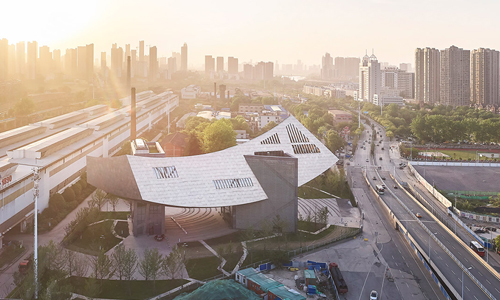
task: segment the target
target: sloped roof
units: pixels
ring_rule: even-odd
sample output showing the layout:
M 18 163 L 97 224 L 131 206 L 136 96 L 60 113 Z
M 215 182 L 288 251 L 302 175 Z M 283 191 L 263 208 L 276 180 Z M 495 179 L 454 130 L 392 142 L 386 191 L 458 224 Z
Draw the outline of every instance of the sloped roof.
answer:
M 298 160 L 298 186 L 302 185 L 316 177 L 336 163 L 338 159 L 311 133 L 296 119 L 291 116 L 271 130 L 246 143 L 212 153 L 193 156 L 177 157 L 153 158 L 134 156 L 125 156 L 131 172 L 120 176 L 133 176 L 133 178 L 117 179 L 116 174 L 112 174 L 113 164 L 123 163 L 124 159 L 112 158 L 87 158 L 88 180 L 90 184 L 121 197 L 131 198 L 130 194 L 126 195 L 119 185 L 129 181 L 132 186 L 137 186 L 140 196 L 137 200 L 143 200 L 166 205 L 184 207 L 217 207 L 247 204 L 267 199 L 267 196 L 245 159 L 245 155 L 253 155 L 257 152 L 283 151 Z

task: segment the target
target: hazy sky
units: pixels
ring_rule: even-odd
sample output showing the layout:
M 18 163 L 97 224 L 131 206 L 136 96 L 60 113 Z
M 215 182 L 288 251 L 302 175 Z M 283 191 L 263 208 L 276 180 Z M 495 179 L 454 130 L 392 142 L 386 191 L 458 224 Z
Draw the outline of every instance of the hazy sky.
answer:
M 167 0 L 85 0 L 81 1 L 63 0 L 10 1 L 4 0 L 1 5 L 3 13 L 0 19 L 0 38 L 7 38 L 11 44 L 23 40 L 36 40 L 40 45 L 47 45 L 52 49 L 67 49 L 92 42 L 95 46 L 95 57 L 100 57 L 101 50 L 109 53 L 112 42 L 124 48 L 125 44 L 130 43 L 132 49 L 137 48 L 139 40 L 144 40 L 146 45 L 157 45 L 159 57 L 170 56 L 172 51 L 180 52 L 180 48 L 185 41 L 189 50 L 189 65 L 200 65 L 204 63 L 204 55 L 239 57 L 240 61 L 278 61 L 282 63 L 294 63 L 299 59 L 308 64 L 320 64 L 322 55 L 327 51 L 333 56 L 363 56 L 366 48 L 370 54 L 373 47 L 379 60 L 397 64 L 401 62 L 414 62 L 414 48 L 427 46 L 443 49 L 452 45 L 468 49 L 483 47 L 500 49 L 499 28 L 497 20 L 500 9 L 500 1 L 486 0 L 315 0 L 303 1 L 287 0 L 283 1 L 265 0 L 242 1 L 234 0 L 171 1 Z

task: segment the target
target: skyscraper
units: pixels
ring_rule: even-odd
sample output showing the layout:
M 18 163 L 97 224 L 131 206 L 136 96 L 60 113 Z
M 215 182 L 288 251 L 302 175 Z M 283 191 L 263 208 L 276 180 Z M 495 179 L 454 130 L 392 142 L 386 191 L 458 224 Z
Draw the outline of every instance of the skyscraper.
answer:
M 144 41 L 139 41 L 139 61 L 144 61 Z
M 26 49 L 25 42 L 23 41 L 16 44 L 16 59 L 17 69 L 16 71 L 18 75 L 18 78 L 24 78 L 26 73 Z
M 75 48 L 73 49 L 66 49 L 65 58 L 65 63 L 64 67 L 66 74 L 70 75 L 71 76 L 76 76 L 77 72 L 77 49 Z
M 321 78 L 324 79 L 332 79 L 334 76 L 334 70 L 333 59 L 330 55 L 329 53 L 326 53 L 324 57 L 323 55 L 322 61 Z
M 16 68 L 16 48 L 15 44 L 11 44 L 9 45 L 8 46 L 8 75 L 9 79 L 11 79 L 15 78 Z
M 27 47 L 27 79 L 33 80 L 36 79 L 37 71 L 38 46 L 36 41 L 32 41 L 34 42 L 28 42 Z
M 61 71 L 61 53 L 60 49 L 55 49 L 52 54 L 53 60 L 52 60 L 53 62 L 52 71 L 57 73 Z
M 215 58 L 211 58 L 213 57 L 210 55 L 206 55 L 205 58 L 205 72 L 207 75 L 211 75 L 211 73 L 215 71 Z
M 108 78 L 107 77 L 107 65 L 106 56 L 106 52 L 101 52 L 100 67 L 100 71 L 103 78 L 104 79 Z
M 334 63 L 334 77 L 338 77 L 342 78 L 345 77 L 345 58 L 343 57 L 336 57 Z
M 94 67 L 94 46 L 93 44 L 90 44 L 86 45 L 86 71 L 85 78 L 88 82 L 92 82 L 93 81 Z
M 238 73 L 238 58 L 230 57 L 228 57 L 228 73 L 232 75 L 237 75 Z
M 359 68 L 359 84 L 358 99 L 361 101 L 365 101 L 373 103 L 373 97 L 375 94 L 379 95 L 381 91 L 381 74 L 380 65 L 376 56 L 373 53 L 370 57 L 366 54 L 360 63 Z
M 123 56 L 123 50 L 120 46 L 119 49 L 116 44 L 113 44 L 111 51 L 111 74 L 117 78 L 121 78 L 122 76 Z
M 359 69 L 360 59 L 356 57 L 346 57 L 344 61 L 344 75 L 348 78 L 354 78 L 358 76 L 359 74 Z
M 217 62 L 217 73 L 221 73 L 224 72 L 224 58 L 222 57 L 217 57 L 216 64 Z
M 131 50 L 131 77 L 134 78 L 137 73 L 137 50 Z
M 127 59 L 127 57 L 131 55 L 130 44 L 126 44 L 125 47 L 125 62 Z
M 149 48 L 149 76 L 150 80 L 156 80 L 158 75 L 158 68 L 157 51 L 157 47 L 155 46 Z
M 440 54 L 438 49 L 426 47 L 428 48 L 417 48 L 415 52 L 415 99 L 424 103 L 434 104 L 439 102 L 440 92 Z
M 470 86 L 470 50 L 464 50 L 455 46 L 451 46 L 451 47 L 441 51 L 440 96 L 440 104 L 455 106 L 453 107 L 469 105 L 470 101 L 470 95 L 471 91 Z
M 180 67 L 181 71 L 187 71 L 187 63 L 188 55 L 187 51 L 188 51 L 186 42 L 181 48 L 181 60 Z
M 39 74 L 45 77 L 49 74 L 52 63 L 52 53 L 50 52 L 50 48 L 47 46 L 43 46 L 39 48 L 38 71 Z
M 4 38 L 0 40 L 0 81 L 7 81 L 8 79 L 8 60 L 9 62 L 8 53 L 8 49 L 9 43 L 8 45 L 8 40 Z
M 168 58 L 168 63 L 167 68 L 169 75 L 170 75 L 176 72 L 177 70 L 177 59 L 175 57 L 172 57 Z
M 499 86 L 499 82 L 500 78 L 499 71 L 500 55 L 499 51 L 491 49 L 480 48 L 476 50 L 472 50 L 471 55 L 470 67 L 471 82 L 470 86 L 471 90 L 471 100 L 472 104 L 481 105 L 484 107 L 490 105 L 500 105 Z

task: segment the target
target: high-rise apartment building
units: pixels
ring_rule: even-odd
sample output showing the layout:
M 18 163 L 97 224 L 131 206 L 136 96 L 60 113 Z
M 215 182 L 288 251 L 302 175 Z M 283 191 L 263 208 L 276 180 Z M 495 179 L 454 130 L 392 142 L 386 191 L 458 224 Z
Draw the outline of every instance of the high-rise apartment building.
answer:
M 8 79 L 9 73 L 8 68 L 9 56 L 8 58 L 9 50 L 8 52 L 9 47 L 8 40 L 4 38 L 0 40 L 0 82 L 3 81 L 7 81 Z
M 470 50 L 464 50 L 455 46 L 452 46 L 441 51 L 440 62 L 441 66 L 440 81 L 440 104 L 454 106 L 465 106 L 470 104 L 470 95 L 471 91 L 470 86 Z
M 137 73 L 137 50 L 131 50 L 131 77 L 134 78 L 136 73 Z
M 157 51 L 157 47 L 155 46 L 149 48 L 149 73 L 148 73 L 150 80 L 156 80 L 158 76 L 158 66 Z
M 9 45 L 8 46 L 8 75 L 9 79 L 11 79 L 15 78 L 16 70 L 16 48 L 15 44 L 11 44 Z
M 26 72 L 26 49 L 25 42 L 23 41 L 16 44 L 16 65 L 17 63 L 16 73 L 18 74 L 18 78 L 22 79 L 25 78 Z
M 117 78 L 121 78 L 122 76 L 122 69 L 124 58 L 123 60 L 123 55 L 124 53 L 122 48 L 121 47 L 117 48 L 117 44 L 113 44 L 111 51 L 111 74 Z
M 43 76 L 45 77 L 46 76 L 50 73 L 52 64 L 52 53 L 50 52 L 50 48 L 47 46 L 46 46 L 39 47 L 38 70 L 38 73 Z
M 139 61 L 144 61 L 144 41 L 139 41 Z
M 107 65 L 106 52 L 101 52 L 100 67 L 100 71 L 103 79 L 106 79 L 107 77 Z
M 38 48 L 38 47 L 37 43 L 38 42 L 34 41 L 32 42 L 28 42 L 27 47 L 27 77 L 25 78 L 32 80 L 36 79 L 37 71 Z
M 69 75 L 74 77 L 77 73 L 78 57 L 76 48 L 72 48 L 74 49 L 66 49 L 64 61 L 65 61 L 64 68 L 65 72 Z
M 94 44 L 89 44 L 87 45 L 86 46 L 86 69 L 85 78 L 83 78 L 89 82 L 93 82 L 94 68 Z
M 344 76 L 347 78 L 354 78 L 358 76 L 359 74 L 359 69 L 360 59 L 356 57 L 346 57 L 344 60 Z
M 215 70 L 215 58 L 214 58 L 210 55 L 206 55 L 205 58 L 205 73 L 208 75 L 212 74 Z
M 244 78 L 247 80 L 252 80 L 253 78 L 253 66 L 250 64 L 244 64 L 243 67 L 244 70 L 243 71 Z
M 417 48 L 415 52 L 415 99 L 424 103 L 432 104 L 439 103 L 440 91 L 440 54 L 438 49 L 426 47 L 428 48 Z
M 322 57 L 322 61 L 321 78 L 324 79 L 332 79 L 334 76 L 334 70 L 333 59 L 328 52 L 327 54 L 326 52 L 325 56 Z
M 238 58 L 230 57 L 228 57 L 228 73 L 231 75 L 237 75 L 238 73 Z
M 223 73 L 224 71 L 224 58 L 222 57 L 217 57 L 216 63 L 217 67 L 217 73 Z
M 365 55 L 360 63 L 359 68 L 359 83 L 358 100 L 365 101 L 373 103 L 373 96 L 376 94 L 380 94 L 381 88 L 381 74 L 380 65 L 376 56 L 373 53 L 371 56 Z
M 471 91 L 471 104 L 480 105 L 484 107 L 491 105 L 496 106 L 500 105 L 499 84 L 500 77 L 499 72 L 500 55 L 499 51 L 491 49 L 480 48 L 476 50 L 472 50 L 471 54 L 470 69 L 471 81 L 470 85 Z
M 407 72 L 403 70 L 399 70 L 398 74 L 397 83 L 398 89 L 400 92 L 400 96 L 404 98 L 410 99 L 414 99 L 415 97 L 414 89 L 415 83 L 415 73 Z
M 402 70 L 407 72 L 411 72 L 412 70 L 411 63 L 400 63 L 400 68 L 399 66 L 400 70 Z
M 187 71 L 187 67 L 188 55 L 187 51 L 188 51 L 186 42 L 181 48 L 181 58 L 180 67 L 181 71 Z
M 61 71 L 61 51 L 60 49 L 56 49 L 52 51 L 53 62 L 52 71 L 57 73 Z
M 127 59 L 127 57 L 131 55 L 131 53 L 130 44 L 126 44 L 125 47 L 125 62 Z

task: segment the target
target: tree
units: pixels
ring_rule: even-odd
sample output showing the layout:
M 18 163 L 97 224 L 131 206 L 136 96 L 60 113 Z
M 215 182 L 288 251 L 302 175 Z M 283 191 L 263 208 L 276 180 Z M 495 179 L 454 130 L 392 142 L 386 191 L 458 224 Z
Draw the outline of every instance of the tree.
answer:
M 34 112 L 35 110 L 35 105 L 33 101 L 29 98 L 21 98 L 14 106 L 14 115 L 17 117 L 26 116 Z
M 96 190 L 92 195 L 91 199 L 89 202 L 89 207 L 95 207 L 99 209 L 101 208 L 105 201 L 107 196 L 105 192 L 104 191 L 100 189 L 96 189 Z
M 159 253 L 157 248 L 149 249 L 147 248 L 144 253 L 144 257 L 139 264 L 139 273 L 147 280 L 153 279 L 154 283 L 154 289 L 155 287 L 155 283 L 158 276 L 162 267 L 162 255 Z
M 89 263 L 92 270 L 92 276 L 96 278 L 96 279 L 100 281 L 100 285 L 102 286 L 102 280 L 112 277 L 114 273 L 113 261 L 105 254 L 104 250 L 101 250 L 97 256 L 89 256 Z
M 203 150 L 207 153 L 219 151 L 235 145 L 236 145 L 236 131 L 235 133 L 232 126 L 231 121 L 225 119 L 221 119 L 214 122 L 207 126 L 203 132 Z
M 75 199 L 75 193 L 71 187 L 69 187 L 65 189 L 62 195 L 64 198 L 66 202 L 73 202 Z
M 198 155 L 203 153 L 201 143 L 197 134 L 195 131 L 188 133 L 187 143 L 186 147 L 184 150 L 184 155 L 189 156 L 194 155 Z
M 85 284 L 85 288 L 84 286 L 85 293 L 90 300 L 92 300 L 100 294 L 101 290 L 101 285 L 98 284 L 97 279 L 95 276 L 91 276 L 90 278 L 86 279 Z
M 117 203 L 118 205 L 119 199 L 116 195 L 111 194 L 107 194 L 106 198 L 112 206 L 113 210 L 114 213 L 115 211 Z
M 124 258 L 122 261 L 121 270 L 123 278 L 128 281 L 133 280 L 133 276 L 138 266 L 138 257 L 134 250 L 135 249 L 127 249 L 125 252 Z M 131 294 L 131 292 L 130 285 L 128 285 L 129 290 L 129 294 Z
M 124 246 L 125 245 L 121 244 L 116 247 L 114 252 L 112 255 L 113 260 L 119 280 L 122 280 L 123 277 L 125 272 L 125 265 L 127 257 L 127 251 Z
M 276 126 L 278 125 L 274 122 L 272 121 L 268 123 L 264 126 L 264 127 L 260 129 L 259 134 L 262 134 L 270 130 Z
M 162 271 L 165 275 L 166 276 L 172 279 L 175 279 L 178 272 L 181 271 L 185 263 L 185 251 L 181 251 L 180 247 L 175 246 L 174 247 L 170 253 L 163 259 L 162 264 Z
M 331 151 L 334 152 L 341 149 L 345 145 L 345 141 L 336 131 L 332 130 L 328 130 L 326 135 L 325 142 L 326 147 Z
M 498 235 L 495 239 L 495 244 L 497 249 L 500 249 L 500 235 Z

